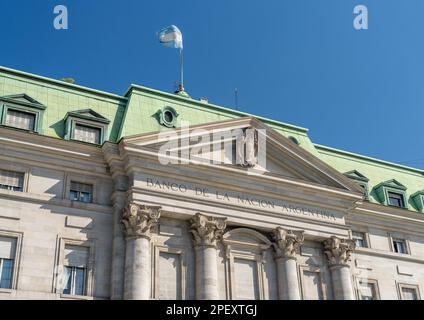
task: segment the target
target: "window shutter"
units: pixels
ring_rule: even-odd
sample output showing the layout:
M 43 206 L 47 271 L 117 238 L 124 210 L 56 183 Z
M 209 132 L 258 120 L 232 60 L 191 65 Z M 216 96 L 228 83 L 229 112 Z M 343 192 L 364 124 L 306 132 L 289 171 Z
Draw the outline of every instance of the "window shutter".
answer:
M 64 259 L 64 263 L 66 266 L 81 267 L 86 267 L 88 263 L 89 252 L 89 248 L 87 247 L 78 246 L 70 245 L 65 245 Z
M 74 139 L 80 141 L 99 144 L 100 142 L 100 130 L 99 128 L 87 127 L 89 126 L 76 125 L 74 131 Z
M 7 112 L 6 119 L 6 125 L 28 130 L 34 130 L 35 119 L 35 115 L 29 113 L 12 110 L 8 110 Z
M 76 191 L 88 193 L 92 194 L 93 185 L 92 187 L 92 185 L 75 182 L 71 182 L 71 188 L 69 188 L 73 191 Z
M 16 240 L 15 238 L 7 237 L 0 237 L 0 258 L 7 259 L 14 259 L 15 255 L 16 245 Z
M 5 185 L 13 187 L 18 187 L 22 188 L 23 187 L 24 173 L 14 172 L 12 171 L 0 170 L 0 183 L 1 185 Z

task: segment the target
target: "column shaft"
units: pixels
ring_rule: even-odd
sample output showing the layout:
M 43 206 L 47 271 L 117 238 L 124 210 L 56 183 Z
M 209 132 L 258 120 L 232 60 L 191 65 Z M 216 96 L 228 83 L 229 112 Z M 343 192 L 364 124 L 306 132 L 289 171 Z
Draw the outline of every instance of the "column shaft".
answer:
M 197 270 L 196 275 L 196 299 L 201 300 L 215 300 L 219 299 L 218 286 L 217 258 L 217 251 L 215 247 L 207 246 L 199 246 L 195 248 L 196 252 L 196 266 Z
M 150 299 L 151 293 L 151 270 L 150 241 L 148 238 L 140 237 L 134 237 L 127 239 L 125 265 L 125 293 L 124 295 L 125 299 L 134 300 L 145 300 Z
M 280 300 L 300 300 L 300 295 L 298 279 L 297 264 L 296 259 L 285 257 L 280 257 L 275 260 L 277 265 L 278 288 Z
M 332 266 L 331 269 L 333 288 L 334 300 L 353 300 L 355 299 L 352 286 L 351 275 L 349 266 L 345 265 L 339 265 L 335 266 Z

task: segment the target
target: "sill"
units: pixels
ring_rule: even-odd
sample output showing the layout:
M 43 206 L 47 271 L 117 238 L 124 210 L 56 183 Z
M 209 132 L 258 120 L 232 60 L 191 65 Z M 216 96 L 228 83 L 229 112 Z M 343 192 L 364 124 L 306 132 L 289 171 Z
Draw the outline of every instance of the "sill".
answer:
M 30 129 L 26 129 L 10 126 L 2 124 L 1 127 L 8 129 L 10 129 L 14 130 L 28 133 L 33 134 L 39 134 L 38 130 Z
M 63 293 L 59 295 L 61 299 L 74 300 L 93 300 L 93 297 L 89 296 L 76 295 L 64 294 Z
M 72 139 L 69 139 L 69 141 L 75 142 L 91 146 L 97 146 L 99 147 L 103 145 L 99 143 L 95 143 L 87 142 L 83 141 L 74 139 L 70 138 Z
M 15 290 L 12 289 L 0 288 L 0 293 L 2 293 L 13 294 L 11 293 Z

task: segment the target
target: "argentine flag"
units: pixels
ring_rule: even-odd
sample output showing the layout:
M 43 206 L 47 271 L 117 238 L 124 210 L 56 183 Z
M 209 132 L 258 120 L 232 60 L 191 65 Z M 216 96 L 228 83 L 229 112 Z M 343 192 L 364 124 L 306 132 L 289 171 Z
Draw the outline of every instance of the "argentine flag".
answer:
M 174 25 L 172 25 L 167 27 L 160 30 L 158 34 L 160 43 L 167 47 L 183 49 L 183 40 L 181 31 Z

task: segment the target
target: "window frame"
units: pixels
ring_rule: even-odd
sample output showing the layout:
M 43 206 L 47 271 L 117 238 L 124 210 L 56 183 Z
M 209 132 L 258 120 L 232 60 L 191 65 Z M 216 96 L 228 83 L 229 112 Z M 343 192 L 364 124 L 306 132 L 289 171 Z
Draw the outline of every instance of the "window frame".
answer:
M 85 120 L 80 120 L 73 119 L 71 122 L 70 136 L 69 140 L 88 144 L 93 145 L 102 145 L 104 141 L 105 131 L 105 126 L 99 125 L 92 122 L 84 121 Z M 99 142 L 89 142 L 76 139 L 75 138 L 75 130 L 77 126 L 81 126 L 96 129 L 100 130 L 99 131 Z
M 351 235 L 351 239 L 355 241 L 355 245 L 356 243 L 356 239 L 354 235 L 354 233 L 359 233 L 363 235 L 364 247 L 360 247 L 356 246 L 356 248 L 360 248 L 362 249 L 367 248 L 371 248 L 370 244 L 369 233 L 366 231 L 359 229 L 354 229 L 350 230 Z
M 424 212 L 424 190 L 420 190 L 411 195 L 412 201 L 413 199 L 414 204 L 418 211 L 423 212 Z
M 12 172 L 16 173 L 23 174 L 22 186 L 22 190 L 19 191 L 10 189 L 0 188 L 0 190 L 17 192 L 24 193 L 22 192 L 27 192 L 28 182 L 27 184 L 28 172 L 29 171 L 25 170 L 8 169 L 4 169 L 4 167 L 0 167 L 0 170 L 3 171 Z
M 369 179 L 365 176 L 356 170 L 352 170 L 345 173 L 343 174 L 347 177 L 356 183 L 364 188 L 364 200 L 369 200 L 369 184 L 368 186 Z
M 419 286 L 418 284 L 412 284 L 400 282 L 396 282 L 398 291 L 398 294 L 399 300 L 405 300 L 404 298 L 402 289 L 405 288 L 410 289 L 414 289 L 417 295 L 417 300 L 421 300 L 421 296 Z
M 174 247 L 169 247 L 161 245 L 154 245 L 154 259 L 153 263 L 154 267 L 154 273 L 152 293 L 153 299 L 159 299 L 160 290 L 159 286 L 160 282 L 159 265 L 160 254 L 163 253 L 175 254 L 180 256 L 181 283 L 181 300 L 185 300 L 189 299 L 187 283 L 188 283 L 188 271 L 186 265 L 186 252 L 183 248 L 172 246 Z
M 374 300 L 381 300 L 380 292 L 379 289 L 378 282 L 376 279 L 362 278 L 356 278 L 357 282 L 357 296 L 359 300 L 363 300 L 362 297 L 361 288 L 361 284 L 365 283 L 366 284 L 372 284 L 374 287 L 375 295 L 376 295 Z
M 96 178 L 87 176 L 82 176 L 70 173 L 66 173 L 65 176 L 65 186 L 63 195 L 63 199 L 70 200 L 68 201 L 72 201 L 75 203 L 79 203 L 87 205 L 93 204 L 97 204 L 97 182 Z M 79 183 L 92 185 L 92 202 L 88 203 L 86 202 L 74 201 L 70 199 L 71 183 L 71 182 L 75 182 Z
M 160 124 L 166 127 L 171 128 L 175 128 L 177 125 L 177 120 L 179 115 L 175 109 L 173 107 L 169 106 L 166 106 L 162 108 L 157 112 L 159 119 L 158 119 Z M 170 112 L 171 113 L 173 117 L 172 121 L 167 121 L 165 118 L 165 114 L 166 112 Z
M 108 132 L 108 126 L 110 121 L 99 114 L 90 109 L 86 109 L 84 110 L 80 110 L 69 112 L 66 115 L 64 120 L 65 126 L 65 130 L 64 139 L 81 143 L 84 143 L 89 145 L 100 146 L 105 142 Z M 99 143 L 95 143 L 87 142 L 75 139 L 75 128 L 77 125 L 89 127 L 94 128 L 100 130 Z M 92 116 L 83 115 L 85 113 L 90 113 Z
M 7 128 L 10 128 L 27 132 L 42 134 L 43 132 L 42 128 L 44 111 L 46 107 L 25 94 L 19 94 L 17 95 L 0 97 L 0 126 Z M 15 110 L 21 112 L 32 114 L 35 116 L 34 123 L 34 129 L 32 130 L 25 129 L 12 126 L 6 124 L 6 120 L 7 114 L 9 110 Z M 22 101 L 21 99 L 25 99 L 27 101 Z
M 69 187 L 68 197 L 70 201 L 74 201 L 84 203 L 94 203 L 94 184 L 90 183 L 84 183 L 77 180 L 72 180 L 71 178 L 70 182 Z M 81 194 L 84 192 L 80 191 L 72 190 L 71 185 L 72 187 L 72 183 L 77 183 L 82 184 L 87 186 L 91 186 L 91 197 L 90 202 L 81 201 Z M 79 196 L 78 197 L 79 200 L 75 200 L 71 199 L 70 195 L 72 191 L 78 192 Z
M 19 271 L 20 265 L 21 256 L 23 237 L 23 233 L 19 232 L 0 230 L 0 236 L 3 237 L 10 238 L 14 238 L 16 242 L 15 251 L 13 262 L 12 278 L 11 283 L 11 287 L 9 288 L 0 288 L 0 292 L 3 293 L 10 293 L 17 289 L 18 280 L 20 269 Z
M 386 190 L 387 194 L 387 199 L 388 205 L 393 207 L 404 208 L 406 207 L 405 200 L 405 196 L 404 194 L 399 192 L 395 192 L 391 190 Z M 400 206 L 392 204 L 390 201 L 391 198 L 394 198 L 400 201 Z M 398 199 L 392 196 L 394 195 L 397 196 L 399 196 L 399 199 Z
M 321 267 L 313 265 L 300 264 L 298 267 L 299 280 L 300 284 L 300 291 L 302 300 L 306 300 L 305 297 L 306 293 L 305 282 L 305 277 L 304 272 L 316 273 L 319 277 L 319 288 L 321 292 L 322 298 L 322 300 L 316 300 L 319 301 L 328 300 L 327 294 L 327 290 L 326 285 L 324 279 L 323 270 Z
M 411 255 L 411 251 L 409 241 L 409 239 L 405 236 L 398 234 L 393 233 L 388 235 L 390 236 L 388 237 L 390 245 L 390 249 L 392 253 L 404 255 Z M 394 240 L 402 240 L 404 243 L 406 252 L 404 253 L 396 252 L 394 246 Z
M 393 179 L 392 180 L 386 181 L 381 183 L 375 187 L 375 190 L 379 200 L 381 204 L 388 206 L 392 208 L 404 209 L 408 209 L 408 197 L 406 191 L 406 187 L 397 181 Z M 389 201 L 389 192 L 401 195 L 403 198 L 403 205 L 405 206 L 399 207 L 400 206 L 391 205 Z
M 59 237 L 57 247 L 57 258 L 55 266 L 55 271 L 53 277 L 53 283 L 54 293 L 59 294 L 61 298 L 70 299 L 89 299 L 93 298 L 94 290 L 95 279 L 94 275 L 95 267 L 95 239 L 86 239 L 80 240 L 62 237 Z M 61 284 L 61 276 L 64 271 L 65 248 L 67 245 L 88 248 L 89 255 L 86 268 L 85 277 L 85 290 L 84 295 L 76 295 L 63 293 L 64 288 L 64 284 Z

